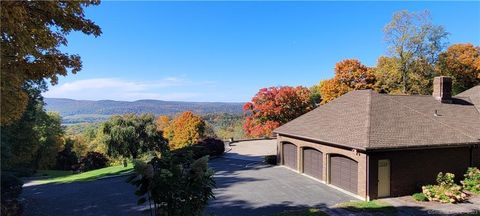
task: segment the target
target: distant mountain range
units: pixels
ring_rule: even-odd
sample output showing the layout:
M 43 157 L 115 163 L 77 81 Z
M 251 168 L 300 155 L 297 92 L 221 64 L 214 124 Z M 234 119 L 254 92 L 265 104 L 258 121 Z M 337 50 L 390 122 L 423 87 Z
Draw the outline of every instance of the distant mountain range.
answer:
M 59 112 L 66 124 L 80 123 L 85 122 L 98 122 L 103 121 L 112 115 L 119 114 L 133 113 L 137 114 L 144 113 L 152 113 L 156 115 L 174 115 L 177 113 L 185 111 L 191 111 L 198 114 L 220 113 L 241 114 L 243 103 L 215 102 L 189 102 L 173 101 L 151 100 L 140 100 L 131 102 L 125 101 L 103 100 L 96 101 L 88 100 L 78 100 L 59 98 L 44 98 L 47 111 L 52 111 Z

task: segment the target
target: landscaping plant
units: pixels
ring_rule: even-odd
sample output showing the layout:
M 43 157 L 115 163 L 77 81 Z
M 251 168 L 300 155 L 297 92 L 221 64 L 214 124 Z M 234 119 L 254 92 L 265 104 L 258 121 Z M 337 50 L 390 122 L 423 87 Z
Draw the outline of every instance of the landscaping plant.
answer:
M 417 201 L 421 202 L 428 201 L 427 196 L 426 198 L 425 194 L 421 193 L 416 193 L 412 195 L 412 198 Z
M 209 199 L 214 198 L 212 189 L 215 183 L 213 177 L 214 172 L 208 168 L 208 155 L 198 159 L 193 159 L 192 154 L 173 154 L 167 152 L 162 154 L 161 158 L 154 157 L 150 162 L 146 163 L 139 161 L 135 161 L 135 174 L 127 180 L 132 184 L 135 185 L 137 189 L 135 193 L 139 197 L 138 204 L 149 202 L 152 213 L 156 215 L 174 216 L 179 215 L 202 215 L 205 207 Z
M 476 167 L 469 167 L 467 171 L 465 175 L 464 174 L 465 179 L 462 181 L 461 182 L 465 190 L 478 194 L 480 194 L 480 170 Z
M 22 192 L 22 188 L 23 182 L 18 178 L 13 175 L 2 173 L 1 178 L 1 216 L 8 216 L 21 215 L 23 209 L 21 204 L 18 200 L 18 198 Z
M 454 183 L 455 174 L 449 173 L 445 173 L 440 172 L 437 177 L 437 185 L 429 185 L 421 187 L 423 193 L 429 201 L 435 201 L 443 203 L 456 203 L 461 202 L 466 200 L 467 196 L 463 191 L 462 193 L 462 187 Z
M 82 158 L 80 162 L 80 170 L 82 171 L 86 171 L 98 169 L 103 168 L 107 166 L 108 160 L 106 156 L 100 153 L 96 152 L 88 152 L 85 157 Z

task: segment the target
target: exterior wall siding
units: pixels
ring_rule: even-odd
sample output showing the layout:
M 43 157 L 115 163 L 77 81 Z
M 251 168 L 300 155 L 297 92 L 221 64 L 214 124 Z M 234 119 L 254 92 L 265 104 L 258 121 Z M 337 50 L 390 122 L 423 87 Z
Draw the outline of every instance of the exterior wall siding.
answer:
M 376 199 L 378 190 L 377 186 L 378 172 L 378 160 L 385 159 L 390 159 L 390 196 L 400 196 L 409 195 L 421 191 L 421 186 L 429 184 L 434 184 L 436 181 L 436 177 L 439 172 L 447 172 L 454 173 L 458 182 L 461 179 L 466 170 L 470 165 L 470 147 L 464 147 L 460 148 L 455 148 L 430 149 L 418 150 L 410 150 L 383 152 L 373 153 L 369 153 L 369 176 L 370 174 L 369 183 L 370 198 Z
M 322 178 L 325 183 L 329 184 L 330 160 L 329 162 L 330 155 L 336 154 L 345 156 L 350 158 L 358 162 L 358 174 L 357 191 L 356 195 L 364 199 L 368 199 L 367 186 L 367 157 L 365 153 L 355 152 L 351 149 L 335 147 L 324 144 L 313 142 L 291 137 L 289 137 L 282 135 L 277 136 L 278 153 L 277 151 L 278 163 L 283 166 L 282 150 L 281 145 L 286 142 L 291 143 L 297 146 L 297 166 L 296 171 L 303 174 L 303 148 L 312 148 L 318 150 L 322 152 L 323 166 L 323 173 Z
M 472 162 L 473 166 L 479 167 L 480 169 L 480 146 L 478 145 L 477 145 L 473 147 L 472 152 Z

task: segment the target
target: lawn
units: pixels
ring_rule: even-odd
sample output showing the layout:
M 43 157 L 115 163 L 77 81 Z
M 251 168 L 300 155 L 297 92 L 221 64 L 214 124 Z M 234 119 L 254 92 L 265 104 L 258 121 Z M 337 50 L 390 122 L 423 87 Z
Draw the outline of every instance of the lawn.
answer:
M 375 200 L 371 201 L 354 201 L 342 203 L 338 204 L 337 207 L 345 209 L 350 211 L 357 212 L 379 213 L 392 213 L 396 212 L 396 211 L 395 207 L 383 202 Z
M 35 181 L 40 184 L 55 183 L 68 183 L 82 181 L 89 181 L 96 180 L 103 177 L 120 174 L 128 172 L 133 169 L 133 164 L 129 164 L 126 168 L 122 165 L 108 167 L 81 173 L 75 174 L 70 171 L 46 170 L 41 170 L 38 174 L 42 176 L 49 176 L 45 179 L 37 180 Z

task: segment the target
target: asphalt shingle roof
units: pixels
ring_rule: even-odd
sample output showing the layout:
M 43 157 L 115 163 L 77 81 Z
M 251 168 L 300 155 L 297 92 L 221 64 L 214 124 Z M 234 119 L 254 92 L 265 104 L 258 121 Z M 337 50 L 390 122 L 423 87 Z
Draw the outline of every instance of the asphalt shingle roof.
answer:
M 293 120 L 276 129 L 275 133 L 299 137 L 337 145 L 361 149 L 379 149 L 434 146 L 443 145 L 469 144 L 480 143 L 480 113 L 473 104 L 473 99 L 469 96 L 455 97 L 452 103 L 442 103 L 436 100 L 431 96 L 422 96 L 418 95 L 408 96 L 396 96 L 377 93 L 371 90 L 356 90 L 348 93 Z M 437 115 L 433 114 L 437 111 Z

